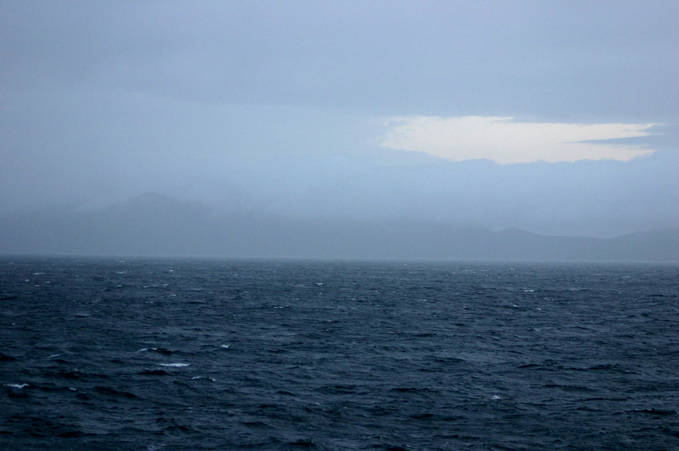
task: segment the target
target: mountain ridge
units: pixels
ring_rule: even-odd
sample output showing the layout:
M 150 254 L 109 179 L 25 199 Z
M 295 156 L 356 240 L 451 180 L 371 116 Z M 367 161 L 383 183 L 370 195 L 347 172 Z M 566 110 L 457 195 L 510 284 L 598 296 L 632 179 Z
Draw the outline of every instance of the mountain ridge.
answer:
M 556 261 L 679 262 L 679 228 L 638 232 L 611 238 L 542 235 L 519 229 L 508 228 L 496 232 L 479 225 L 392 220 L 358 220 L 300 219 L 243 212 L 219 213 L 199 203 L 183 201 L 157 193 L 147 193 L 125 202 L 90 211 L 37 213 L 0 217 L 0 255 L 102 255 L 249 258 L 431 259 Z

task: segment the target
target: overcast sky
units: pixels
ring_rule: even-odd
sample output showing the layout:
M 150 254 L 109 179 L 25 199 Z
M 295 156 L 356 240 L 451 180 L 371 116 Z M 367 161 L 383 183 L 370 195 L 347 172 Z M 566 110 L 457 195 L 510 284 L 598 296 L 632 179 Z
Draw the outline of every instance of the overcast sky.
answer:
M 634 231 L 675 226 L 679 223 L 679 125 L 679 2 L 669 1 L 214 1 L 0 1 L 0 214 L 43 208 L 93 209 L 152 191 L 210 205 L 215 209 L 301 217 L 346 218 L 391 218 L 484 225 L 496 229 L 515 227 L 542 233 L 608 236 Z

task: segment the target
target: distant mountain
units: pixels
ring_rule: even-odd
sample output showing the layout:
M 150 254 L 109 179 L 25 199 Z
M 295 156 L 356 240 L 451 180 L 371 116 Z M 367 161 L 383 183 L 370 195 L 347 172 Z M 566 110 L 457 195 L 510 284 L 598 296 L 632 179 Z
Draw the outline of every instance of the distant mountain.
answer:
M 650 262 L 679 262 L 679 229 L 641 232 L 610 239 L 581 237 L 545 236 L 514 229 L 495 232 L 483 227 L 425 223 L 410 221 L 341 221 L 298 219 L 242 213 L 229 215 L 219 214 L 200 204 L 180 201 L 160 194 L 148 193 L 120 204 L 92 211 L 44 212 L 11 216 L 0 218 L 0 254 L 108 255 L 151 256 L 277 257 L 384 259 L 467 259 L 490 260 Z

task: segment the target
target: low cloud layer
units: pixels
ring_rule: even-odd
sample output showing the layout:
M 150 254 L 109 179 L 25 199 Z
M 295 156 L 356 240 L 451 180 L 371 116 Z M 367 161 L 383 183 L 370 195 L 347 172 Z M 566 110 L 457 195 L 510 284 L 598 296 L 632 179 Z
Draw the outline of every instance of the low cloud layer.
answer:
M 389 130 L 381 145 L 393 149 L 423 152 L 453 161 L 460 161 L 476 159 L 489 159 L 501 164 L 544 162 L 574 162 L 582 160 L 608 160 L 627 161 L 640 156 L 652 154 L 655 150 L 639 145 L 614 144 L 607 141 L 650 136 L 649 129 L 659 124 L 628 124 L 620 123 L 586 124 L 531 122 L 518 122 L 509 117 L 479 116 L 444 117 L 417 116 L 392 118 L 386 123 Z

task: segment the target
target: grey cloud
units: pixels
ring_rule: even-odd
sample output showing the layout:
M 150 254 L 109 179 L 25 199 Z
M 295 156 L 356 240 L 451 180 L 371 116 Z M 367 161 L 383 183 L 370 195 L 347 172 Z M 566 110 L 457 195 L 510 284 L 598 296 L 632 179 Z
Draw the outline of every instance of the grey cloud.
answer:
M 542 233 L 610 235 L 677 224 L 676 137 L 679 60 L 675 59 L 678 4 L 672 1 L 596 3 L 588 2 L 317 2 L 313 1 L 209 2 L 28 1 L 2 1 L 0 36 L 3 63 L 0 72 L 0 216 L 41 209 L 91 213 L 150 191 L 205 205 L 223 214 L 253 214 L 293 221 L 387 220 L 479 224 L 496 229 L 516 227 Z M 391 115 L 508 115 L 526 121 L 667 123 L 642 142 L 661 150 L 651 157 L 623 163 L 593 162 L 501 166 L 483 160 L 453 163 L 413 152 L 393 151 L 377 147 L 384 120 Z
M 7 45 L 2 84 L 32 87 L 55 82 L 67 87 L 82 84 L 103 89 L 123 89 L 206 102 L 267 103 L 351 107 L 392 114 L 455 114 L 538 115 L 555 119 L 599 119 L 604 115 L 623 121 L 643 116 L 648 122 L 662 115 L 676 117 L 677 85 L 672 81 L 679 68 L 675 58 L 666 57 L 676 47 L 677 5 L 671 1 L 619 5 L 587 2 L 510 4 L 503 2 L 412 2 L 328 3 L 320 5 L 316 2 L 202 2 L 198 5 L 179 2 L 6 2 L 1 38 Z
M 669 226 L 679 221 L 676 172 L 679 154 L 669 149 L 628 163 L 584 161 L 572 164 L 534 164 L 502 166 L 486 161 L 450 162 L 414 152 L 392 151 L 367 144 L 370 128 L 362 118 L 330 111 L 281 108 L 226 108 L 150 100 L 145 96 L 82 95 L 22 98 L 0 106 L 0 130 L 5 144 L 0 151 L 4 164 L 0 166 L 0 213 L 57 206 L 85 208 L 100 207 L 150 191 L 205 203 L 220 209 L 245 211 L 301 218 L 413 218 L 426 221 L 482 224 L 493 228 L 518 227 L 542 233 L 610 235 Z

